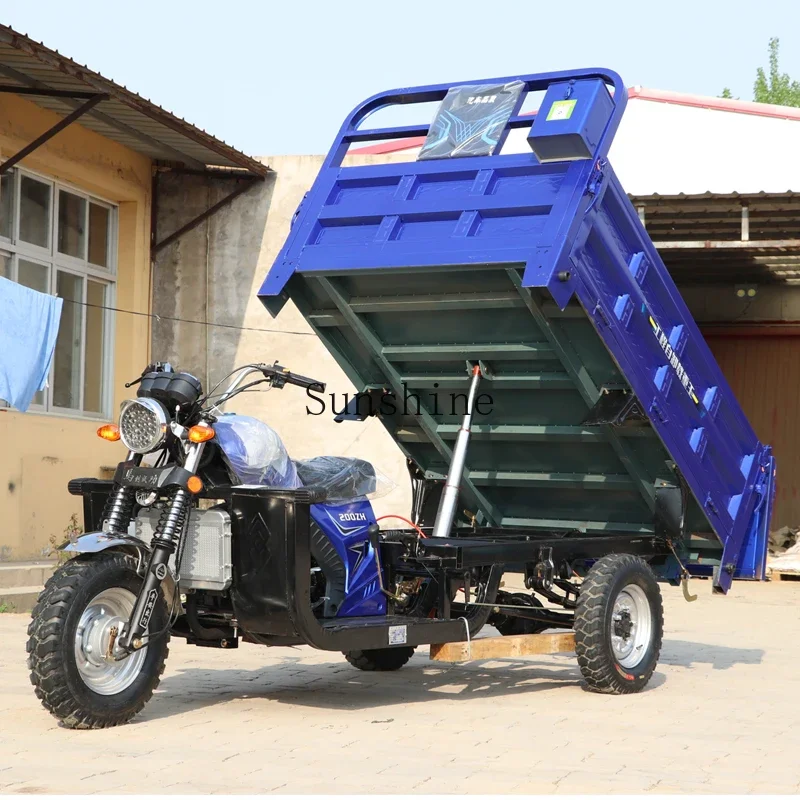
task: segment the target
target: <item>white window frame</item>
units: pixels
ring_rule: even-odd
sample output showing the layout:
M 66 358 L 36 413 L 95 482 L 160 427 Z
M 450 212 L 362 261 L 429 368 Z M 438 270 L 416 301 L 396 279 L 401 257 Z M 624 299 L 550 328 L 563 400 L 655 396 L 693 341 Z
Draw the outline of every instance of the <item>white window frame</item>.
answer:
M 56 406 L 53 399 L 55 357 L 51 366 L 42 404 L 31 404 L 28 411 L 84 419 L 111 419 L 113 402 L 115 321 L 113 312 L 107 309 L 116 306 L 118 231 L 118 205 L 65 182 L 59 181 L 29 169 L 16 168 L 11 171 L 13 182 L 10 239 L 0 236 L 0 254 L 11 257 L 11 279 L 16 281 L 18 277 L 18 262 L 20 258 L 47 266 L 49 270 L 48 293 L 56 295 L 58 272 L 70 273 L 82 278 L 81 314 L 82 326 L 79 372 L 79 409 Z M 103 316 L 103 347 L 101 364 L 102 374 L 100 412 L 84 411 L 87 305 L 88 279 L 106 286 Z M 22 175 L 49 184 L 51 193 L 49 228 L 49 247 L 45 248 L 19 240 L 20 219 L 19 204 Z M 86 200 L 86 258 L 82 259 L 58 252 L 59 189 Z M 96 266 L 88 262 L 89 238 L 88 222 L 90 210 L 89 202 L 109 209 L 109 225 L 106 260 L 107 267 Z

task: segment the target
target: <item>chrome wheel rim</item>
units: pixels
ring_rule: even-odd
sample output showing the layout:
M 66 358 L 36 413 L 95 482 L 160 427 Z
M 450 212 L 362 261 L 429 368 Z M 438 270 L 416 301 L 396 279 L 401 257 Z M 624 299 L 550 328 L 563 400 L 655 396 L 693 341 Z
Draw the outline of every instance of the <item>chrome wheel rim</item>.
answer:
M 651 639 L 653 625 L 651 607 L 644 590 L 636 584 L 629 584 L 620 591 L 615 600 L 610 623 L 610 633 L 612 650 L 616 659 L 621 666 L 629 669 L 637 666 L 645 656 Z
M 147 648 L 143 647 L 126 657 L 117 644 L 136 602 L 136 596 L 130 591 L 121 587 L 114 587 L 103 591 L 94 597 L 84 609 L 76 630 L 74 648 L 74 654 L 79 674 L 86 686 L 100 695 L 115 695 L 127 689 L 136 679 L 142 670 Z

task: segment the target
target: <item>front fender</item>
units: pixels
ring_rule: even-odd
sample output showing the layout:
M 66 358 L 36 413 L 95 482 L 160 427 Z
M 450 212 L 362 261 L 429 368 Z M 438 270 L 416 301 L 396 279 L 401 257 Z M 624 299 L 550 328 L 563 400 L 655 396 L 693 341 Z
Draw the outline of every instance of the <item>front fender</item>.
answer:
M 147 543 L 137 537 L 125 534 L 98 532 L 88 532 L 81 535 L 74 540 L 61 545 L 58 549 L 69 553 L 97 553 L 111 548 L 132 547 L 141 551 L 145 554 L 150 554 L 150 548 Z

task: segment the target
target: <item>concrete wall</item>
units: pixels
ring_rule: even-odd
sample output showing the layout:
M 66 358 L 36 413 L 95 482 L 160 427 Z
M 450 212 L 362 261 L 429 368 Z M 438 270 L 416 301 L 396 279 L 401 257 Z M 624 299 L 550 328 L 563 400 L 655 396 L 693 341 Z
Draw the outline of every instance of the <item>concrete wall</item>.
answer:
M 351 394 L 361 388 L 353 386 L 291 302 L 274 321 L 255 295 L 283 243 L 296 208 L 314 180 L 322 162 L 322 156 L 288 156 L 262 159 L 275 171 L 205 223 L 159 253 L 154 272 L 153 311 L 159 315 L 258 329 L 244 331 L 164 320 L 154 323 L 152 349 L 154 359 L 165 359 L 201 377 L 205 386 L 212 385 L 237 365 L 278 360 L 286 367 L 326 382 L 328 392 Z M 410 513 L 410 488 L 404 458 L 379 421 L 335 424 L 329 415 L 313 416 L 306 414 L 307 397 L 301 390 L 291 386 L 264 394 L 245 394 L 230 403 L 227 410 L 258 416 L 278 430 L 293 459 L 325 454 L 366 458 L 396 483 L 398 487 L 374 504 L 379 513 Z M 231 181 L 168 177 L 160 189 L 158 227 L 160 239 L 231 190 Z M 386 156 L 362 156 L 356 163 L 386 162 Z M 310 409 L 316 412 L 318 405 L 310 402 Z
M 0 410 L 0 520 L 0 560 L 37 558 L 49 550 L 51 536 L 61 542 L 71 514 L 81 512 L 81 501 L 66 492 L 67 479 L 80 476 L 100 476 L 104 467 L 113 467 L 125 454 L 120 445 L 105 443 L 95 436 L 98 420 L 84 420 L 53 414 L 20 413 L 7 409 Z M 24 159 L 22 166 L 119 204 L 118 244 L 117 307 L 146 312 L 149 305 L 150 160 L 75 123 Z M 114 409 L 132 392 L 123 386 L 147 364 L 150 333 L 148 318 L 114 313 L 110 322 L 115 326 L 114 347 Z M 15 95 L 3 94 L 0 103 L 0 159 L 7 158 L 63 118 Z

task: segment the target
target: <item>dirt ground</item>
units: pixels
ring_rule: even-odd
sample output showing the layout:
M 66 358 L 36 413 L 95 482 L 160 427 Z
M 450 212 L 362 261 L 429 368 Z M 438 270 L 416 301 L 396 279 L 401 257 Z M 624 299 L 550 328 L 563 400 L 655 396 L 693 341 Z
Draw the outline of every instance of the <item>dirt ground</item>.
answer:
M 130 725 L 101 732 L 66 731 L 40 707 L 29 684 L 24 655 L 26 616 L 0 614 L 0 791 L 7 793 L 387 793 L 629 793 L 633 792 L 792 793 L 800 791 L 800 582 L 736 585 L 728 598 L 711 596 L 709 582 L 695 582 L 700 600 L 687 605 L 679 590 L 664 586 L 666 627 L 661 662 L 649 687 L 642 694 L 611 698 L 586 692 L 573 654 L 442 666 L 429 661 L 424 647 L 401 672 L 377 674 L 357 672 L 336 653 L 245 645 L 234 651 L 200 649 L 174 639 L 162 686 L 142 714 Z

